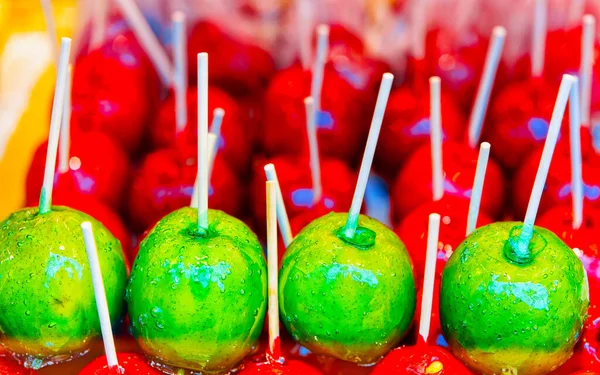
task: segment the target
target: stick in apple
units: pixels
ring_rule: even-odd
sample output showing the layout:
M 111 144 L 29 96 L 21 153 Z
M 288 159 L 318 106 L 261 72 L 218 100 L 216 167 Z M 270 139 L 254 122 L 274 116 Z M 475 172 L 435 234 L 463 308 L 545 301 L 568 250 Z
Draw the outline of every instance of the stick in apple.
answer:
M 198 203 L 199 181 L 199 172 L 196 177 L 191 198 L 190 207 L 198 208 Z M 208 151 L 209 155 L 215 156 L 216 152 L 212 151 L 217 148 L 217 138 L 214 134 L 210 133 L 208 135 Z M 209 165 L 208 169 L 209 171 L 208 180 L 210 184 L 211 175 L 212 171 L 212 167 L 214 163 L 214 157 L 209 157 Z
M 198 75 L 198 136 L 198 156 L 197 160 L 198 166 L 198 231 L 204 234 L 208 228 L 208 191 L 209 187 L 208 174 L 208 144 L 207 140 L 208 136 L 208 53 L 200 53 L 197 55 Z
M 176 135 L 179 136 L 184 131 L 187 124 L 187 85 L 188 77 L 186 62 L 187 61 L 186 46 L 185 13 L 177 11 L 172 14 L 173 32 L 173 58 L 175 66 L 174 79 L 174 91 L 176 107 Z
M 470 201 L 467 221 L 466 236 L 470 235 L 475 230 L 479 213 L 486 171 L 490 152 L 490 144 L 486 142 L 481 143 L 476 168 L 474 180 Z
M 413 58 L 419 61 L 425 59 L 425 45 L 427 30 L 426 6 L 427 0 L 422 0 L 412 2 L 411 17 L 411 28 L 410 32 L 411 38 L 410 42 L 411 44 L 411 51 Z
M 164 84 L 169 86 L 173 77 L 173 69 L 166 53 L 162 47 L 158 39 L 154 34 L 151 28 L 145 19 L 141 11 L 134 0 L 115 0 L 116 5 L 120 10 L 136 36 L 140 44 L 148 56 L 159 73 Z
M 71 43 L 71 38 L 62 38 L 61 43 L 60 56 L 58 66 L 58 72 L 53 101 L 47 152 L 45 166 L 43 183 L 40 196 L 39 209 L 40 214 L 44 214 L 51 211 L 52 197 L 55 170 L 59 137 L 60 133 L 61 121 L 68 78 L 68 71 Z
M 297 17 L 296 21 L 298 25 L 298 40 L 300 60 L 302 66 L 305 71 L 310 70 L 311 50 L 311 32 L 314 21 L 313 12 L 310 2 L 307 0 L 296 0 L 296 13 Z
M 544 67 L 545 52 L 545 48 L 547 32 L 547 0 L 535 0 L 534 19 L 532 37 L 531 68 L 531 77 L 538 78 L 542 76 Z
M 344 228 L 344 235 L 348 238 L 353 238 L 358 226 L 358 221 L 360 210 L 362 205 L 367 183 L 371 168 L 376 147 L 392 84 L 394 76 L 390 73 L 384 73 L 382 79 L 371 124 L 366 146 L 362 161 L 358 179 L 348 217 L 347 221 Z
M 107 13 L 108 1 L 102 0 L 92 1 L 92 27 L 90 41 L 90 46 L 92 50 L 96 49 L 101 46 L 104 41 L 105 36 Z
M 60 50 L 58 42 L 58 37 L 56 24 L 51 0 L 40 0 L 44 18 L 46 25 L 46 29 L 50 40 L 53 58 L 54 63 L 58 70 L 60 54 Z
M 580 113 L 579 90 L 579 83 L 577 77 L 572 77 L 574 78 L 569 100 L 570 144 L 571 170 L 572 199 L 573 213 L 573 229 L 579 229 L 583 220 L 583 203 L 584 199 L 583 192 L 582 165 L 582 158 L 580 132 L 581 122 Z
M 426 343 L 430 332 L 431 317 L 433 300 L 435 276 L 435 272 L 437 257 L 439 233 L 440 221 L 440 215 L 436 213 L 431 213 L 429 217 L 426 260 L 423 287 L 423 293 L 421 301 L 421 311 L 419 329 L 419 334 L 423 339 Z
M 433 200 L 438 201 L 442 199 L 444 194 L 444 188 L 443 183 L 444 179 L 442 149 L 442 137 L 441 114 L 441 81 L 439 77 L 432 77 L 429 79 L 430 87 L 430 124 L 431 128 L 430 132 L 432 169 L 432 182 Z
M 580 77 L 581 83 L 580 87 L 581 109 L 581 121 L 584 126 L 591 126 L 591 98 L 594 57 L 595 31 L 596 33 L 595 18 L 591 15 L 585 15 L 583 18 L 583 22 L 580 70 Z
M 97 308 L 101 328 L 102 336 L 108 366 L 109 370 L 119 368 L 119 366 L 112 330 L 110 317 L 102 275 L 94 236 L 92 226 L 90 222 L 82 222 L 81 227 L 82 231 L 89 263 Z
M 470 116 L 468 128 L 468 136 L 469 146 L 474 149 L 480 141 L 481 132 L 489 101 L 490 96 L 501 56 L 506 35 L 506 28 L 497 25 L 492 32 L 492 38 L 487 52 L 482 75 L 478 88 L 474 104 Z
M 214 143 L 211 147 L 209 144 L 209 149 L 210 151 L 209 156 L 210 160 L 209 173 L 209 181 L 212 174 L 212 169 L 214 165 L 214 161 L 217 153 L 219 149 L 221 136 L 221 128 L 225 112 L 222 108 L 215 108 L 213 112 L 213 120 L 211 124 L 210 131 L 215 137 Z
M 276 212 L 277 200 L 277 183 L 273 181 L 266 181 L 266 201 L 267 239 L 267 255 L 268 277 L 268 317 L 269 347 L 271 355 L 280 351 L 276 347 L 279 336 L 279 318 L 278 295 L 278 272 L 279 268 L 278 264 L 277 223 L 277 216 Z
M 321 179 L 320 160 L 318 146 L 317 133 L 315 120 L 316 112 L 313 98 L 309 97 L 304 99 L 309 149 L 311 175 L 313 187 L 313 205 L 319 202 L 322 196 L 322 186 Z
M 61 123 L 61 127 L 59 139 L 58 168 L 58 172 L 61 174 L 67 173 L 69 170 L 70 146 L 70 130 L 71 110 L 72 112 L 71 103 L 72 71 L 72 65 L 69 65 L 65 89 L 65 93 Z
M 317 28 L 317 49 L 313 67 L 311 85 L 311 96 L 314 100 L 315 112 L 318 114 L 321 109 L 321 97 L 324 75 L 324 70 L 328 55 L 329 43 L 329 34 L 330 30 L 328 25 L 321 24 Z
M 280 187 L 275 167 L 272 163 L 270 163 L 266 165 L 265 164 L 264 169 L 267 180 L 275 183 L 276 187 L 276 193 L 277 197 L 276 206 L 278 223 L 280 228 L 284 244 L 287 248 L 293 240 L 293 235 L 289 219 L 285 205 L 283 200 L 283 196 Z
M 566 106 L 573 84 L 575 80 L 573 76 L 565 74 L 562 79 L 555 105 L 553 111 L 546 140 L 544 146 L 540 162 L 529 201 L 523 226 L 517 245 L 515 249 L 516 256 L 524 259 L 528 257 L 528 247 L 533 235 L 534 224 L 536 217 L 552 157 L 556 144 L 559 135 L 560 129 Z

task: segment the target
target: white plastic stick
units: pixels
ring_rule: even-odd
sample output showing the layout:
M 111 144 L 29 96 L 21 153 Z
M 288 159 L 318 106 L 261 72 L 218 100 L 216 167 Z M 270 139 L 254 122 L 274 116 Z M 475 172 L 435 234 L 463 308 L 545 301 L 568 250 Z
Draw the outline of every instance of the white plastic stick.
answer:
M 279 226 L 286 249 L 294 239 L 289 219 L 285 205 L 277 176 L 276 170 L 273 164 L 270 163 L 264 166 L 264 170 L 268 181 L 272 181 L 276 183 L 277 202 L 277 217 Z
M 310 160 L 310 165 L 313 188 L 313 204 L 319 202 L 322 196 L 322 188 L 321 177 L 320 162 L 318 146 L 317 133 L 315 121 L 315 107 L 313 98 L 309 97 L 304 99 L 306 118 Z
M 590 126 L 591 118 L 591 100 L 592 82 L 594 58 L 594 49 L 596 28 L 594 15 L 585 15 L 583 18 L 581 49 L 580 76 L 581 83 L 580 87 L 581 99 L 581 121 L 584 126 Z
M 174 89 L 176 108 L 176 134 L 179 135 L 184 131 L 187 124 L 187 86 L 188 76 L 186 64 L 187 60 L 186 49 L 185 13 L 177 11 L 172 14 L 173 32 L 173 57 L 175 66 Z
M 417 1 L 414 1 L 412 7 L 412 14 L 410 36 L 411 34 L 411 50 L 413 57 L 417 60 L 421 60 L 425 58 L 425 46 L 427 30 L 427 14 L 426 9 L 428 0 L 421 0 Z
M 467 221 L 466 236 L 470 235 L 475 230 L 479 213 L 486 171 L 490 152 L 490 144 L 486 142 L 481 143 L 476 168 L 473 187 L 470 201 Z
M 40 214 L 48 213 L 51 209 L 52 195 L 58 145 L 64 101 L 68 78 L 68 72 L 71 44 L 71 38 L 62 38 L 61 43 L 60 56 L 58 66 L 58 72 L 53 101 L 47 152 L 45 166 L 43 183 L 40 196 L 39 210 Z
M 488 48 L 482 76 L 480 81 L 469 121 L 468 132 L 468 136 L 469 146 L 474 150 L 480 140 L 481 132 L 489 101 L 490 96 L 500 59 L 506 35 L 506 29 L 501 26 L 497 26 L 493 29 L 492 38 Z
M 59 151 L 58 172 L 61 174 L 67 173 L 69 170 L 70 146 L 70 134 L 71 104 L 72 71 L 72 65 L 69 65 L 65 90 L 65 96 L 63 106 L 63 112 L 62 114 L 59 147 Z
M 584 199 L 583 192 L 582 165 L 582 156 L 580 134 L 581 127 L 578 79 L 575 76 L 570 94 L 569 103 L 570 141 L 571 173 L 573 220 L 572 225 L 574 229 L 579 229 L 583 220 L 583 203 Z
M 432 169 L 432 184 L 433 200 L 438 201 L 442 199 L 444 194 L 444 188 L 443 184 L 444 178 L 442 152 L 442 137 L 441 114 L 441 81 L 439 77 L 432 77 L 429 79 L 430 87 L 430 124 L 431 128 L 430 132 Z
M 532 77 L 541 77 L 543 73 L 545 54 L 545 48 L 547 32 L 547 0 L 535 0 L 535 6 L 532 39 L 531 64 L 531 73 Z
M 276 343 L 279 336 L 279 318 L 278 295 L 278 269 L 279 271 L 278 258 L 277 227 L 277 220 L 276 209 L 277 203 L 276 182 L 272 181 L 266 181 L 266 198 L 267 242 L 268 288 L 268 313 L 269 343 L 270 353 L 276 353 Z
M 315 110 L 318 113 L 321 109 L 321 95 L 323 83 L 325 65 L 327 60 L 329 43 L 329 26 L 324 24 L 317 27 L 317 49 L 313 67 L 311 86 L 311 96 L 314 100 Z
M 540 162 L 529 201 L 523 226 L 516 251 L 518 255 L 527 256 L 528 247 L 533 234 L 534 224 L 545 184 L 551 161 L 558 137 L 566 106 L 575 79 L 573 76 L 565 74 L 562 79 L 558 94 L 552 115 L 546 140 L 544 146 Z
M 167 54 L 162 47 L 158 39 L 154 34 L 139 8 L 136 4 L 134 0 L 114 0 L 136 36 L 140 44 L 148 56 L 159 73 L 165 85 L 170 86 L 173 76 L 173 69 Z
M 310 70 L 311 52 L 311 41 L 313 21 L 312 11 L 310 1 L 306 0 L 296 0 L 296 11 L 298 27 L 298 40 L 300 60 L 302 66 L 305 71 Z
M 423 293 L 421 303 L 421 311 L 419 329 L 419 334 L 426 343 L 430 332 L 431 317 L 435 279 L 435 272 L 437 257 L 440 220 L 440 215 L 436 213 L 431 213 L 429 217 L 426 260 L 423 287 Z
M 40 0 L 43 13 L 46 25 L 46 29 L 50 40 L 53 58 L 54 63 L 58 70 L 60 51 L 58 41 L 58 37 L 56 24 L 51 0 Z
M 570 0 L 569 3 L 570 3 L 567 12 L 567 23 L 566 27 L 569 28 L 577 26 L 584 12 L 586 4 L 586 0 Z
M 214 164 L 214 159 L 216 155 L 216 149 L 217 137 L 212 133 L 208 133 L 208 152 L 212 157 L 209 156 L 209 177 L 208 175 L 209 184 L 210 186 L 211 177 Z M 198 195 L 199 183 L 198 174 L 197 174 L 193 188 L 191 199 L 190 207 L 194 208 L 198 208 Z
M 91 2 L 93 10 L 92 11 L 92 27 L 90 41 L 90 46 L 92 50 L 99 48 L 102 44 L 104 42 L 106 26 L 108 0 L 96 0 Z
M 221 136 L 221 128 L 225 112 L 222 108 L 215 108 L 213 112 L 213 118 L 210 129 L 209 140 L 209 181 L 210 181 L 212 175 L 212 171 L 218 150 L 219 150 L 219 144 Z
M 119 366 L 115 344 L 112 331 L 111 322 L 107 300 L 97 250 L 91 223 L 87 221 L 81 224 L 82 232 L 91 273 L 92 281 L 99 319 L 101 328 L 102 336 L 107 362 L 109 368 L 114 368 Z
M 208 53 L 200 53 L 197 56 L 198 70 L 197 74 L 198 80 L 198 174 L 199 185 L 198 192 L 198 229 L 202 232 L 208 230 L 208 196 L 209 192 L 208 171 L 208 114 Z
M 358 225 L 358 220 L 366 188 L 381 127 L 394 77 L 392 73 L 384 73 L 382 79 L 370 128 L 366 146 L 361 164 L 357 183 L 344 231 L 344 235 L 349 238 L 353 238 Z

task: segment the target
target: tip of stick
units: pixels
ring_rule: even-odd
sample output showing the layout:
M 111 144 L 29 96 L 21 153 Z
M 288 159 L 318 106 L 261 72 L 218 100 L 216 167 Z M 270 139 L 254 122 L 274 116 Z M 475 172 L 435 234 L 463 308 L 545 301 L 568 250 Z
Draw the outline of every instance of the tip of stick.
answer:
M 173 11 L 171 18 L 174 23 L 183 23 L 185 19 L 185 13 L 181 11 L 175 11 L 174 13 Z
M 495 26 L 493 29 L 492 34 L 493 36 L 498 37 L 505 37 L 507 33 L 506 28 L 502 26 Z
M 485 150 L 489 150 L 491 147 L 490 143 L 486 142 L 482 142 L 480 146 L 480 148 Z
M 304 102 L 305 106 L 309 105 L 313 105 L 314 104 L 314 100 L 311 96 L 304 98 Z
M 202 52 L 197 54 L 197 58 L 199 61 L 202 60 L 207 60 L 208 58 L 208 53 L 204 52 Z
M 273 172 L 275 169 L 274 165 L 271 163 L 264 165 L 264 171 L 268 173 Z
M 582 22 L 584 26 L 587 25 L 594 25 L 595 23 L 595 18 L 594 16 L 590 14 L 587 14 L 583 16 Z
M 86 221 L 82 223 L 81 224 L 81 228 L 84 230 L 88 230 L 86 231 L 92 230 L 92 226 L 91 222 L 87 221 Z
M 439 222 L 441 218 L 441 216 L 437 213 L 431 213 L 429 216 L 429 222 L 434 223 Z
M 577 80 L 578 79 L 574 76 L 569 74 L 563 74 L 562 80 L 561 84 L 562 82 L 567 83 L 574 84 Z
M 382 81 L 393 81 L 394 77 L 395 76 L 392 73 L 388 72 L 385 73 L 384 73 L 382 77 Z
M 224 109 L 222 108 L 215 108 L 213 112 L 213 115 L 216 116 L 223 117 L 225 113 Z
M 429 78 L 429 83 L 432 84 L 440 84 L 441 82 L 441 81 L 440 77 L 436 76 L 434 76 Z
M 317 35 L 320 37 L 328 36 L 330 32 L 330 26 L 326 24 L 321 24 L 317 26 Z

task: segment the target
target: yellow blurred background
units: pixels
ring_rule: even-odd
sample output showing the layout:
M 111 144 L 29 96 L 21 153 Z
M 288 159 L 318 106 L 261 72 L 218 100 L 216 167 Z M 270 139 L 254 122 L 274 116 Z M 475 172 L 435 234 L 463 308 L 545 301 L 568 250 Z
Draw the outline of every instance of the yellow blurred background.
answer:
M 52 60 L 51 45 L 39 0 L 0 0 L 0 53 L 0 220 L 23 205 L 25 196 L 25 180 L 33 152 L 47 136 L 49 123 L 49 115 L 55 76 L 55 68 Z M 76 0 L 52 0 L 59 37 L 72 35 L 76 18 Z

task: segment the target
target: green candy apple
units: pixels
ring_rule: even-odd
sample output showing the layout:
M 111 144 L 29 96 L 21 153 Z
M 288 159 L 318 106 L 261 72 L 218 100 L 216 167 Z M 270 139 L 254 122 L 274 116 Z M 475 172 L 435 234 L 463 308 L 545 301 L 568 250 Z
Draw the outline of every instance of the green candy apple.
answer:
M 169 214 L 159 221 L 141 244 L 139 253 L 134 263 L 127 291 L 127 298 L 132 326 L 131 330 L 144 352 L 164 369 L 171 372 L 181 369 L 203 372 L 219 372 L 229 370 L 255 349 L 263 325 L 267 303 L 267 275 L 266 264 L 261 246 L 256 236 L 243 222 L 220 211 L 209 210 L 209 226 L 206 233 L 197 234 L 197 209 L 186 207 Z
M 285 326 L 295 339 L 312 351 L 359 363 L 373 363 L 397 344 L 406 333 L 413 319 L 416 301 L 416 294 L 411 261 L 404 245 L 392 231 L 379 222 L 363 215 L 359 217 L 358 228 L 354 237 L 348 240 L 343 230 L 347 217 L 346 213 L 331 213 L 314 221 L 302 230 L 288 248 L 282 261 L 279 277 L 279 291 L 280 311 Z
M 442 327 L 453 353 L 477 372 L 488 374 L 517 373 L 521 375 L 546 374 L 566 361 L 572 354 L 573 348 L 581 332 L 589 302 L 589 294 L 586 274 L 583 265 L 574 252 L 552 232 L 540 227 L 534 227 L 533 237 L 525 253 L 515 251 L 516 246 L 523 224 L 515 222 L 499 222 L 482 227 L 473 232 L 454 252 L 444 270 L 441 283 L 440 310 Z
M 120 244 L 103 225 L 84 213 L 68 208 L 55 206 L 48 213 L 40 214 L 37 207 L 16 211 L 0 224 L 0 322 L 1 344 L 31 367 L 37 368 L 53 363 L 64 361 L 83 354 L 88 350 L 92 339 L 100 335 L 100 327 L 86 251 L 80 225 L 84 221 L 92 222 L 112 322 L 116 327 L 124 311 L 124 298 L 127 276 L 124 255 Z

